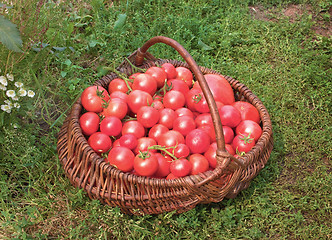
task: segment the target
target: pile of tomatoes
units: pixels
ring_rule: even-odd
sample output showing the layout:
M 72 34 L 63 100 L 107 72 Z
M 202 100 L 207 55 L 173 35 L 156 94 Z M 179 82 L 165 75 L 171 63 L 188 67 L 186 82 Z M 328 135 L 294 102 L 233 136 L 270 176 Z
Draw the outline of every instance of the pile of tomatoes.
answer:
M 110 82 L 107 89 L 100 86 L 91 86 L 85 89 L 80 97 L 84 111 L 79 120 L 82 131 L 92 149 L 103 157 L 110 164 L 124 172 L 129 172 L 141 176 L 171 179 L 192 175 L 214 169 L 216 165 L 216 151 L 217 147 L 214 127 L 208 105 L 198 82 L 194 81 L 192 72 L 184 67 L 176 67 L 169 63 L 165 63 L 160 67 L 151 67 L 144 72 L 138 72 L 128 77 L 116 78 Z M 262 130 L 260 126 L 260 115 L 256 108 L 248 102 L 240 101 L 235 101 L 233 90 L 229 83 L 223 76 L 214 74 L 205 74 L 205 78 L 216 102 L 223 127 L 226 150 L 236 157 L 243 155 L 253 147 L 262 134 Z

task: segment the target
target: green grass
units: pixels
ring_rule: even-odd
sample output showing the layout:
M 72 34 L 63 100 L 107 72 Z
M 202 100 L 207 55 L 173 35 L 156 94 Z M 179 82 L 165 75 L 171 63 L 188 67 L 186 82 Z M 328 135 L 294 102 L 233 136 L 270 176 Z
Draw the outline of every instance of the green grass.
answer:
M 332 239 L 331 194 L 331 134 L 331 38 L 316 34 L 313 27 L 319 20 L 320 25 L 328 23 L 331 4 L 328 0 L 310 1 L 300 0 L 286 2 L 303 6 L 310 6 L 311 12 L 295 17 L 293 22 L 281 13 L 287 6 L 284 1 L 223 1 L 194 0 L 158 1 L 137 0 L 114 1 L 89 0 L 75 4 L 65 0 L 58 5 L 50 1 L 27 1 L 13 0 L 13 8 L 4 16 L 17 24 L 22 33 L 24 55 L 8 51 L 4 46 L 0 44 L 0 74 L 12 73 L 14 77 L 36 92 L 36 96 L 23 104 L 19 112 L 9 114 L 1 111 L 0 144 L 0 239 L 239 239 Z M 102 66 L 117 66 L 123 59 L 142 45 L 147 39 L 158 35 L 163 35 L 175 39 L 190 52 L 199 65 L 214 69 L 239 80 L 250 88 L 263 102 L 271 115 L 274 135 L 274 148 L 267 165 L 252 182 L 249 188 L 243 191 L 234 199 L 226 199 L 219 203 L 200 205 L 188 212 L 178 215 L 171 213 L 141 217 L 124 215 L 117 209 L 102 205 L 97 201 L 91 201 L 84 192 L 73 187 L 65 176 L 56 154 L 56 136 L 71 105 L 84 89 L 104 74 Z M 156 57 L 182 60 L 178 54 L 167 46 L 159 44 L 149 49 Z M 259 7 L 266 10 L 266 20 L 260 20 L 252 16 L 249 6 Z M 127 15 L 124 25 L 116 23 L 120 13 Z M 40 51 L 35 51 L 39 42 L 50 44 Z M 209 46 L 212 50 L 207 50 L 200 42 Z M 18 128 L 14 129 L 12 123 L 18 123 Z M 2 105 L 3 97 L 1 92 L 0 99 Z

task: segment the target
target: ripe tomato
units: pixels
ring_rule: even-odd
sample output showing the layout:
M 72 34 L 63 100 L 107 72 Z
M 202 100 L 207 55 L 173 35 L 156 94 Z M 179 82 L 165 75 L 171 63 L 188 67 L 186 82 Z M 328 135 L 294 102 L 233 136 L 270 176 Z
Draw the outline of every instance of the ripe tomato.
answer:
M 131 111 L 136 114 L 141 107 L 144 106 L 149 106 L 153 101 L 152 97 L 149 93 L 139 90 L 133 90 L 133 91 L 129 93 L 127 103 Z
M 157 110 L 163 109 L 164 107 L 163 103 L 159 100 L 154 99 L 151 105 L 151 106 Z
M 164 133 L 168 132 L 170 130 L 167 127 L 161 124 L 157 124 L 153 126 L 149 131 L 148 135 L 151 139 L 152 138 L 158 142 L 159 137 Z
M 213 125 L 212 117 L 210 113 L 201 113 L 203 114 L 199 114 L 195 119 L 195 122 L 197 126 L 198 127 L 204 125 Z
M 145 152 L 149 151 L 151 153 L 155 152 L 158 150 L 152 149 L 148 150 L 148 147 L 152 146 L 157 145 L 157 143 L 153 138 L 147 137 L 142 137 L 138 139 L 137 140 L 137 145 L 135 149 L 134 148 L 134 153 L 137 154 L 140 152 Z
M 201 91 L 199 89 L 193 88 L 189 90 L 185 96 L 186 102 L 186 104 L 188 108 L 189 109 L 194 112 L 195 111 L 196 111 L 195 107 L 196 103 L 195 100 L 195 96 L 199 94 Z
M 210 138 L 209 134 L 204 131 L 200 129 L 195 129 L 193 130 L 187 134 L 186 139 L 186 144 L 189 148 L 192 154 L 193 153 L 204 153 L 209 148 L 210 144 Z
M 183 108 L 179 108 L 175 110 L 176 117 L 187 116 L 188 116 L 194 119 L 194 115 L 192 111 L 185 107 L 181 107 Z
M 167 76 L 167 79 L 173 79 L 175 78 L 177 73 L 176 72 L 174 65 L 170 63 L 165 63 L 161 66 L 162 68 L 165 72 Z
M 239 111 L 234 107 L 230 105 L 224 105 L 219 109 L 219 113 L 222 125 L 224 126 L 228 126 L 232 128 L 235 128 L 241 121 L 241 115 Z
M 217 144 L 218 143 L 215 142 L 211 143 L 211 144 L 208 149 L 204 154 L 205 158 L 208 160 L 209 164 L 210 167 L 214 169 L 216 167 L 217 163 L 216 156 Z
M 137 113 L 137 121 L 141 123 L 145 128 L 150 128 L 156 124 L 159 120 L 159 111 L 156 109 L 150 106 L 144 106 L 140 108 Z
M 165 126 L 169 129 L 172 129 L 173 127 L 173 123 L 176 116 L 174 110 L 169 108 L 166 108 L 159 110 L 160 117 L 159 120 L 159 124 L 161 124 Z
M 172 88 L 170 89 L 172 90 L 176 90 L 182 92 L 185 96 L 189 90 L 189 88 L 187 84 L 183 81 L 178 79 L 171 79 L 167 81 L 167 85 Z
M 240 152 L 240 153 L 244 152 L 246 153 L 251 150 L 251 148 L 255 146 L 255 142 L 254 138 L 251 138 L 246 136 L 240 135 L 236 135 L 233 140 L 232 145 L 233 149 L 237 152 L 235 153 Z
M 146 70 L 145 74 L 148 74 L 152 76 L 156 82 L 157 84 L 157 88 L 162 88 L 160 87 L 164 86 L 165 82 L 167 79 L 167 74 L 164 70 L 163 68 L 157 67 L 151 67 Z
M 119 144 L 120 146 L 129 148 L 131 150 L 135 149 L 138 143 L 137 138 L 132 134 L 124 134 L 126 135 L 122 135 L 118 140 L 119 140 Z
M 151 176 L 155 174 L 157 172 L 158 168 L 158 160 L 154 153 L 149 152 L 145 152 L 143 153 L 137 154 L 134 159 L 134 169 L 138 175 L 143 176 Z
M 195 110 L 200 113 L 206 113 L 210 112 L 210 110 L 208 104 L 204 95 L 202 91 L 200 90 L 193 98 L 195 103 L 194 106 Z
M 256 143 L 260 137 L 262 133 L 262 130 L 260 126 L 255 122 L 251 120 L 245 120 L 241 122 L 240 123 L 236 128 L 235 131 L 237 135 L 246 135 L 247 137 L 249 134 L 252 139 L 253 137 Z
M 118 78 L 116 78 L 111 81 L 108 86 L 108 90 L 109 94 L 114 93 L 112 92 L 119 91 L 125 93 L 127 93 L 129 89 L 128 88 L 127 84 L 126 84 L 125 80 Z M 128 81 L 129 82 L 127 82 L 130 87 L 132 86 L 132 83 Z
M 100 126 L 100 131 L 104 133 L 109 136 L 118 136 L 121 132 L 122 128 L 122 124 L 121 120 L 117 117 L 111 116 L 107 116 L 101 121 Z
M 109 116 L 114 116 L 120 118 L 118 119 L 123 119 L 126 115 L 128 111 L 128 106 L 126 103 L 126 102 L 119 98 L 112 98 L 114 99 L 110 99 L 106 106 L 103 110 L 101 114 L 106 117 Z
M 123 124 L 122 131 L 122 135 L 129 134 L 133 134 L 137 139 L 143 137 L 145 134 L 145 129 L 142 124 L 137 121 L 133 120 L 132 121 L 128 121 Z
M 110 94 L 110 99 L 118 98 L 122 100 L 126 103 L 127 103 L 128 96 L 127 94 L 120 91 L 115 91 Z
M 93 112 L 86 112 L 81 116 L 79 120 L 80 126 L 84 135 L 89 136 L 98 131 L 99 127 L 100 119 L 97 113 Z
M 232 88 L 228 81 L 222 76 L 221 75 L 213 74 L 206 74 L 204 75 L 206 82 L 207 82 L 210 89 L 215 100 L 227 105 L 234 103 L 235 99 L 234 98 L 234 93 Z
M 175 130 L 179 132 L 184 136 L 185 136 L 190 132 L 196 128 L 196 125 L 194 119 L 188 116 L 181 116 L 176 118 L 173 123 L 173 130 Z
M 161 135 L 158 139 L 158 144 L 162 146 L 169 147 L 173 147 L 181 143 L 185 143 L 185 140 L 182 134 L 177 131 L 173 130 L 171 130 Z
M 112 141 L 109 136 L 105 134 L 100 132 L 96 132 L 91 135 L 88 140 L 88 143 L 95 152 L 100 153 L 104 153 L 106 152 L 110 149 L 112 145 Z
M 165 107 L 165 108 L 169 108 L 175 110 L 184 106 L 185 104 L 185 97 L 183 93 L 179 91 L 175 90 L 170 90 L 172 91 L 169 91 L 165 94 L 163 99 L 163 103 Z
M 226 144 L 228 144 L 232 143 L 234 137 L 234 133 L 233 129 L 228 126 L 223 126 L 223 130 L 224 140 Z
M 189 162 L 190 162 L 192 166 L 191 171 L 191 175 L 195 175 L 199 173 L 206 172 L 209 168 L 209 162 L 203 155 L 199 154 L 193 154 L 189 156 Z
M 247 102 L 242 101 L 238 101 L 231 104 L 237 109 L 238 109 L 241 115 L 241 119 L 244 120 L 251 120 L 259 124 L 260 122 L 260 116 L 258 110 L 251 104 Z
M 171 174 L 167 175 L 166 180 L 170 180 L 175 179 L 180 177 L 176 177 L 174 174 L 170 173 Z
M 110 164 L 116 167 L 120 170 L 124 172 L 129 172 L 133 170 L 134 166 L 134 160 L 135 156 L 133 152 L 129 149 L 125 147 L 120 146 L 118 147 L 113 147 L 110 151 L 108 155 L 108 159 L 107 159 Z
M 210 140 L 211 142 L 215 142 L 216 140 L 216 136 L 214 126 L 210 124 L 204 124 L 206 125 L 202 125 L 197 128 L 198 129 L 205 131 L 210 136 Z
M 190 149 L 189 148 L 186 144 L 182 143 L 178 144 L 173 150 L 173 155 L 174 153 L 175 157 L 180 158 L 184 158 L 188 157 L 190 153 Z
M 109 100 L 109 96 L 105 88 L 104 88 L 100 86 L 90 86 L 84 90 L 81 96 L 81 98 L 82 106 L 88 111 L 99 113 L 103 110 L 103 104 Z
M 136 76 L 133 82 L 132 89 L 135 90 L 141 90 L 146 92 L 150 94 L 150 96 L 153 96 L 155 93 L 157 89 L 157 83 L 153 77 L 151 75 L 142 73 Z
M 184 67 L 176 67 L 176 73 L 177 73 L 175 78 L 178 79 L 185 81 L 189 88 L 193 87 L 192 86 L 193 77 L 192 72 L 188 69 Z
M 170 173 L 170 167 L 172 160 L 169 156 L 163 156 L 163 155 L 159 153 L 155 153 L 156 158 L 157 156 L 158 164 L 158 168 L 154 175 L 155 177 L 159 177 L 163 178 L 169 175 Z
M 225 150 L 230 153 L 230 154 L 234 156 L 235 155 L 235 151 L 232 146 L 231 144 L 225 144 Z
M 180 158 L 182 159 L 178 159 L 172 162 L 170 166 L 170 170 L 173 175 L 177 177 L 183 177 L 189 175 L 191 171 L 192 166 L 190 162 L 186 159 L 184 158 Z

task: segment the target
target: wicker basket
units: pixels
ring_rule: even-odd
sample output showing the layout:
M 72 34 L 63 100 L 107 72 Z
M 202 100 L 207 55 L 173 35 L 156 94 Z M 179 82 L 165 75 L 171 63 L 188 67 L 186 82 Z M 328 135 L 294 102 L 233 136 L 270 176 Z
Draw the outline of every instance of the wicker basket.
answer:
M 217 145 L 217 167 L 212 171 L 208 171 L 204 173 L 171 180 L 143 177 L 123 172 L 105 162 L 88 144 L 86 139 L 82 133 L 79 123 L 82 107 L 80 99 L 74 104 L 59 133 L 57 146 L 59 158 L 67 176 L 73 185 L 79 188 L 83 188 L 91 199 L 98 199 L 103 203 L 114 207 L 118 206 L 124 213 L 137 215 L 148 214 L 157 214 L 176 210 L 177 214 L 187 211 L 202 203 L 220 202 L 225 198 L 233 198 L 242 190 L 247 188 L 252 180 L 266 164 L 273 147 L 272 128 L 269 115 L 264 105 L 247 87 L 231 77 L 225 76 L 234 90 L 236 100 L 247 101 L 256 107 L 261 117 L 262 135 L 253 148 L 241 158 L 236 159 L 225 150 L 225 146 L 222 128 L 216 104 L 205 80 L 203 74 L 213 73 L 221 74 L 213 70 L 198 66 L 186 50 L 174 40 L 159 35 L 147 41 L 143 46 L 128 57 L 131 63 L 142 68 L 147 68 L 168 62 L 172 63 L 175 67 L 182 66 L 189 68 L 194 74 L 195 78 L 200 84 L 209 106 L 215 128 Z M 162 59 L 157 59 L 147 52 L 148 48 L 157 43 L 164 43 L 174 48 L 185 59 L 186 63 L 174 60 Z M 105 87 L 114 79 L 118 77 L 114 72 L 93 83 L 97 85 Z M 118 71 L 128 75 L 133 73 L 131 65 L 126 60 L 118 67 Z

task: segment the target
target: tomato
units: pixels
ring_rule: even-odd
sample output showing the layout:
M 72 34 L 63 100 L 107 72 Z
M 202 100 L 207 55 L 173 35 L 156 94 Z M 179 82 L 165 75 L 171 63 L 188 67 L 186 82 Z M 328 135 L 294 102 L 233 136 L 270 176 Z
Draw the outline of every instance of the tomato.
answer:
M 231 144 L 225 144 L 225 150 L 230 153 L 230 154 L 234 156 L 235 154 L 235 152 Z
M 112 92 L 119 91 L 125 93 L 127 93 L 129 90 L 127 85 L 124 79 L 117 78 L 112 80 L 111 81 L 108 86 L 108 90 L 109 94 L 114 93 Z M 127 82 L 130 87 L 132 86 L 132 83 L 128 81 L 129 82 Z
M 155 153 L 156 158 L 157 156 L 158 164 L 158 168 L 154 175 L 156 177 L 165 177 L 169 175 L 170 173 L 170 167 L 172 160 L 169 156 L 163 156 L 163 155 L 159 153 Z
M 98 131 L 99 127 L 100 119 L 97 113 L 93 112 L 86 112 L 81 116 L 79 120 L 80 126 L 84 135 L 89 136 Z
M 137 113 L 137 121 L 141 123 L 145 128 L 150 128 L 156 124 L 159 120 L 159 111 L 156 109 L 150 106 L 144 106 L 140 108 Z
M 212 117 L 210 113 L 201 113 L 203 114 L 200 114 L 195 118 L 195 122 L 198 127 L 204 125 L 213 125 Z
M 160 110 L 159 109 L 160 118 L 158 123 L 163 125 L 167 127 L 168 129 L 172 129 L 173 127 L 173 123 L 176 116 L 174 110 L 169 108 L 165 108 Z
M 159 100 L 154 99 L 151 105 L 152 107 L 158 110 L 165 108 L 164 107 L 163 103 Z
M 151 67 L 146 70 L 145 74 L 148 74 L 152 76 L 157 84 L 157 88 L 161 88 L 165 83 L 167 79 L 167 74 L 164 70 L 163 68 L 157 67 Z
M 135 90 L 141 90 L 146 92 L 150 94 L 150 96 L 153 96 L 155 93 L 157 89 L 157 83 L 153 77 L 151 75 L 142 73 L 138 75 L 137 75 L 134 80 L 133 82 L 132 89 Z
M 184 106 L 185 104 L 185 97 L 183 93 L 179 91 L 175 90 L 170 90 L 172 91 L 169 91 L 165 94 L 163 99 L 163 103 L 165 107 L 165 108 L 169 108 L 175 110 Z
M 215 142 L 211 143 L 211 144 L 208 149 L 204 154 L 205 158 L 208 160 L 209 164 L 210 167 L 214 169 L 216 167 L 217 163 L 216 156 L 217 144 L 218 143 Z
M 120 139 L 116 139 L 113 143 L 112 145 L 113 149 L 115 147 L 121 146 L 120 143 Z
M 104 103 L 109 101 L 109 96 L 105 88 L 104 88 L 100 86 L 90 86 L 84 90 L 81 96 L 81 101 L 82 105 L 87 111 L 99 113 L 103 110 L 103 105 Z
M 167 79 L 174 79 L 176 76 L 177 75 L 174 65 L 170 63 L 165 63 L 161 66 L 162 68 L 165 72 L 167 76 Z
M 158 142 L 158 138 L 164 133 L 168 132 L 170 130 L 167 127 L 161 124 L 157 124 L 153 126 L 149 131 L 148 135 L 151 139 L 152 138 Z
M 173 174 L 171 173 L 167 175 L 166 180 L 170 180 L 175 179 L 180 177 L 177 177 Z
M 237 135 L 246 135 L 247 137 L 249 134 L 252 139 L 253 137 L 256 143 L 260 137 L 262 133 L 262 130 L 260 126 L 255 122 L 251 120 L 245 120 L 241 122 L 240 123 L 236 128 L 235 131 Z
M 105 134 L 100 132 L 95 132 L 97 133 L 93 133 L 88 139 L 88 143 L 95 152 L 100 153 L 104 153 L 108 151 L 111 147 L 112 145 L 112 141 L 109 136 Z
M 145 152 L 149 151 L 150 153 L 155 152 L 158 150 L 152 149 L 148 150 L 148 147 L 152 146 L 157 145 L 157 143 L 153 138 L 147 137 L 142 137 L 138 139 L 137 140 L 137 145 L 135 149 L 134 148 L 134 153 L 137 154 L 140 152 Z
M 133 90 L 133 91 L 129 93 L 127 103 L 131 111 L 136 114 L 141 107 L 144 106 L 149 106 L 153 101 L 152 97 L 149 93 L 139 90 Z
M 178 144 L 173 150 L 173 155 L 174 153 L 175 157 L 180 158 L 184 158 L 188 157 L 190 153 L 190 149 L 189 148 L 186 144 L 182 143 Z
M 183 177 L 189 175 L 191 171 L 192 166 L 190 162 L 186 159 L 184 158 L 180 158 L 182 159 L 178 159 L 172 162 L 170 166 L 170 171 L 174 176 L 179 177 Z
M 123 124 L 122 131 L 122 135 L 129 134 L 133 134 L 137 139 L 143 137 L 145 134 L 145 129 L 142 124 L 137 121 L 133 120 L 132 121 L 128 121 Z
M 236 135 L 233 140 L 232 145 L 233 149 L 237 152 L 235 153 L 242 153 L 242 152 L 246 153 L 251 150 L 251 148 L 255 146 L 255 143 L 254 138 L 251 138 L 246 136 L 240 135 Z
M 198 129 L 205 131 L 210 136 L 210 140 L 211 142 L 215 142 L 216 140 L 216 135 L 215 130 L 213 125 L 209 124 L 204 124 L 206 125 L 202 125 L 197 128 Z
M 224 105 L 219 109 L 219 113 L 222 125 L 224 126 L 228 126 L 232 128 L 235 128 L 241 121 L 241 115 L 239 111 L 234 107 L 230 105 Z
M 194 119 L 190 117 L 186 116 L 182 116 L 175 119 L 173 123 L 173 130 L 175 130 L 179 132 L 184 136 L 186 136 L 188 133 L 196 128 L 196 125 Z
M 210 138 L 209 134 L 204 131 L 200 129 L 195 129 L 193 130 L 187 134 L 186 139 L 186 144 L 189 148 L 192 154 L 193 153 L 204 153 L 208 148 L 210 144 Z
M 199 173 L 206 172 L 209 168 L 209 162 L 203 155 L 199 154 L 196 153 L 189 156 L 189 162 L 190 162 L 192 166 L 191 171 L 191 175 L 195 175 Z
M 107 116 L 101 121 L 100 126 L 100 131 L 104 133 L 109 136 L 118 136 L 121 132 L 122 128 L 122 124 L 121 120 L 117 117 L 111 116 Z
M 238 101 L 231 104 L 237 109 L 238 109 L 241 115 L 241 119 L 244 120 L 251 120 L 259 124 L 260 122 L 260 116 L 258 110 L 251 104 L 247 102 L 242 101 Z
M 177 131 L 173 130 L 171 130 L 161 135 L 158 139 L 158 144 L 162 146 L 169 147 L 173 147 L 181 143 L 185 143 L 185 140 L 183 135 Z
M 207 83 L 210 89 L 215 100 L 215 101 L 219 101 L 224 104 L 227 105 L 234 103 L 235 99 L 233 90 L 230 84 L 229 83 L 223 76 L 215 74 L 205 74 L 204 76 Z
M 133 152 L 129 149 L 125 147 L 120 146 L 118 147 L 113 147 L 110 151 L 107 159 L 110 164 L 116 167 L 120 170 L 124 172 L 129 172 L 133 170 L 134 166 L 134 160 L 135 156 Z
M 189 90 L 185 96 L 186 102 L 186 104 L 188 108 L 189 109 L 194 112 L 195 111 L 196 111 L 195 107 L 196 103 L 195 100 L 195 96 L 199 94 L 201 91 L 198 89 L 193 88 Z
M 118 119 L 123 119 L 126 115 L 128 111 L 128 106 L 126 103 L 126 102 L 119 98 L 112 98 L 114 99 L 110 99 L 108 103 L 106 103 L 106 107 L 103 110 L 101 114 L 106 117 L 109 116 L 114 116 L 120 118 Z
M 143 176 L 151 176 L 155 174 L 157 172 L 158 168 L 158 160 L 154 153 L 149 152 L 145 152 L 143 153 L 137 154 L 134 159 L 134 169 L 138 175 Z
M 176 117 L 187 116 L 188 116 L 194 119 L 194 115 L 192 111 L 185 107 L 181 107 L 183 108 L 179 108 L 175 110 Z
M 119 144 L 120 146 L 129 148 L 131 150 L 135 149 L 138 143 L 137 138 L 132 134 L 124 134 L 126 135 L 122 135 L 119 139 Z
M 208 104 L 204 95 L 202 91 L 200 90 L 193 98 L 195 103 L 194 106 L 195 110 L 198 112 L 202 113 L 206 113 L 210 112 L 210 110 Z
M 223 130 L 224 140 L 226 144 L 228 144 L 232 143 L 234 136 L 234 132 L 232 128 L 228 126 L 223 126 Z
M 176 67 L 176 73 L 177 73 L 175 78 L 178 79 L 183 80 L 188 86 L 190 89 L 192 86 L 193 76 L 192 72 L 188 69 L 184 67 Z
M 188 93 L 189 89 L 188 85 L 183 81 L 178 79 L 171 79 L 167 81 L 167 85 L 172 88 L 170 89 L 172 90 L 176 90 L 182 92 L 185 96 Z
M 126 103 L 127 103 L 128 96 L 127 94 L 120 91 L 115 91 L 110 94 L 110 99 L 118 98 L 122 100 Z

